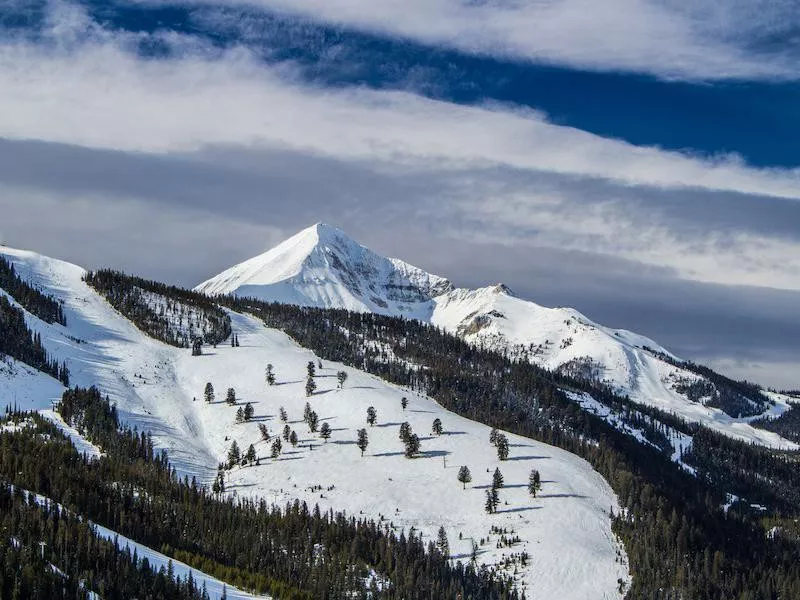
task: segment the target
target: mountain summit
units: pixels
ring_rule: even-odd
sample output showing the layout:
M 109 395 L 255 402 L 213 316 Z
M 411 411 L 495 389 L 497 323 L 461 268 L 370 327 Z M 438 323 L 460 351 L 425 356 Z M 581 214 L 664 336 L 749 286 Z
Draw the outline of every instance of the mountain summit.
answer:
M 331 307 L 393 315 L 401 314 L 416 318 L 424 318 L 432 298 L 450 291 L 453 287 L 448 280 L 428 273 L 400 260 L 381 256 L 353 240 L 336 227 L 321 222 L 301 231 L 269 251 L 230 268 L 197 286 L 196 290 L 212 295 L 233 294 L 269 301 L 327 308 Z
M 748 424 L 749 419 L 773 409 L 773 396 L 752 386 L 743 385 L 677 357 L 651 339 L 629 331 L 601 326 L 572 308 L 550 308 L 513 296 L 505 285 L 499 284 L 476 289 L 455 288 L 447 279 L 426 272 L 399 259 L 383 257 L 355 241 L 335 227 L 319 223 L 300 232 L 265 253 L 230 268 L 195 288 L 209 294 L 232 294 L 266 301 L 324 308 L 338 308 L 412 318 L 436 325 L 465 339 L 469 343 L 539 365 L 543 368 L 607 386 L 617 393 L 740 438 L 780 446 L 786 441 Z

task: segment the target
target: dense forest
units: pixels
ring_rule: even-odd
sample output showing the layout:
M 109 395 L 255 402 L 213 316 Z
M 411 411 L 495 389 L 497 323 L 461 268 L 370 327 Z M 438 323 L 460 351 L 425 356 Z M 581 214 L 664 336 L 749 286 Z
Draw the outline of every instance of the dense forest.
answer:
M 18 307 L 13 305 L 5 295 L 0 295 L 0 356 L 5 355 L 10 356 L 58 379 L 65 385 L 69 385 L 69 372 L 65 364 L 61 364 L 49 357 L 41 342 L 40 334 L 31 332 L 25 321 L 25 313 Z
M 100 270 L 87 273 L 85 281 L 106 297 L 110 304 L 134 323 L 140 329 L 152 337 L 170 345 L 189 348 L 194 338 L 201 337 L 206 344 L 219 344 L 231 335 L 230 317 L 212 301 L 204 296 L 175 287 L 140 278 L 128 276 L 113 270 Z
M 66 319 L 61 304 L 49 295 L 43 293 L 22 279 L 16 272 L 15 266 L 0 255 L 0 289 L 4 290 L 14 298 L 27 311 L 48 323 L 66 325 Z
M 331 512 L 321 513 L 318 509 L 296 501 L 282 508 L 248 500 L 223 499 L 192 482 L 178 479 L 163 453 L 156 453 L 147 434 L 120 428 L 115 411 L 95 388 L 67 390 L 59 407 L 62 416 L 103 448 L 106 455 L 98 460 L 85 460 L 54 426 L 35 415 L 11 415 L 16 419 L 27 418 L 33 426 L 0 431 L 0 477 L 18 487 L 32 490 L 56 501 L 76 513 L 236 586 L 290 600 L 311 600 L 361 598 L 418 600 L 436 598 L 518 600 L 509 580 L 486 569 L 449 562 L 430 541 L 427 546 L 418 535 L 408 532 L 395 535 L 390 525 Z M 372 570 L 393 583 L 381 590 L 369 575 Z

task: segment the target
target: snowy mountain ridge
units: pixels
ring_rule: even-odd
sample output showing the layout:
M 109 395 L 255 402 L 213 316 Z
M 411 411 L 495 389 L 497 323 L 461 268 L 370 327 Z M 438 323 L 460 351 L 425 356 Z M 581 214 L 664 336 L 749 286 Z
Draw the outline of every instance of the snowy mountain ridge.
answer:
M 411 318 L 434 324 L 478 346 L 503 352 L 547 369 L 604 384 L 617 393 L 741 439 L 775 447 L 796 447 L 776 434 L 750 426 L 749 421 L 764 415 L 777 416 L 789 408 L 786 397 L 729 390 L 690 369 L 687 363 L 647 337 L 626 330 L 603 327 L 571 307 L 548 308 L 515 296 L 503 283 L 476 289 L 457 288 L 448 280 L 393 258 L 385 258 L 366 248 L 335 227 L 318 222 L 265 253 L 230 268 L 197 286 L 195 290 L 209 294 L 229 294 L 266 301 L 324 308 L 338 308 Z

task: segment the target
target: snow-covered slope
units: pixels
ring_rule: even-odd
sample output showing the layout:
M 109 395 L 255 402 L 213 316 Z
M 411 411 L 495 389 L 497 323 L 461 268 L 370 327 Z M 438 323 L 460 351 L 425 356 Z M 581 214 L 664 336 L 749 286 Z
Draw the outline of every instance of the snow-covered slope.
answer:
M 28 326 L 41 334 L 46 350 L 69 366 L 73 383 L 84 386 L 96 384 L 109 395 L 127 424 L 152 431 L 156 446 L 167 449 L 178 471 L 210 484 L 233 439 L 244 449 L 253 442 L 262 463 L 227 472 L 228 494 L 256 496 L 279 503 L 296 497 L 329 508 L 383 520 L 399 528 L 413 528 L 433 537 L 441 524 L 446 530 L 454 558 L 468 561 L 475 541 L 478 562 L 495 565 L 524 551 L 531 557 L 516 575 L 531 597 L 591 600 L 599 597 L 619 598 L 618 582 L 629 578 L 624 552 L 611 531 L 608 509 L 618 510 L 618 501 L 607 483 L 584 461 L 560 449 L 510 434 L 511 454 L 508 461 L 499 462 L 485 426 L 451 414 L 430 399 L 390 385 L 373 376 L 330 362 L 319 370 L 317 393 L 308 401 L 333 433 L 327 444 L 310 433 L 302 420 L 306 364 L 315 357 L 283 334 L 250 317 L 230 313 L 241 347 L 220 346 L 194 358 L 189 350 L 168 346 L 145 336 L 80 279 L 85 272 L 75 265 L 1 247 L 0 252 L 15 264 L 19 274 L 63 302 L 68 326 L 50 325 L 26 314 Z M 22 369 L 17 362 L 14 370 L 0 371 L 0 404 L 14 403 L 17 377 L 48 398 L 40 401 L 33 391 L 30 400 L 45 409 L 62 388 L 48 376 Z M 277 416 L 282 405 L 288 410 L 289 424 L 301 439 L 294 449 L 287 442 L 279 459 L 268 458 L 268 446 L 260 441 L 258 425 L 264 423 L 275 436 L 283 427 Z M 252 423 L 235 423 L 236 407 L 203 401 L 203 389 L 210 380 L 222 399 L 228 387 L 234 387 L 240 403 L 251 402 L 256 412 Z M 402 421 L 408 421 L 423 441 L 420 458 L 405 459 L 397 432 Z M 505 478 L 499 513 L 490 515 L 484 512 L 484 494 L 498 465 Z M 526 492 L 529 471 L 535 468 L 542 474 L 543 490 L 534 500 Z M 369 446 L 363 459 L 355 445 L 357 428 L 368 428 Z M 456 476 L 461 464 L 470 467 L 473 480 L 464 491 Z M 266 364 L 273 363 L 278 381 L 273 387 L 264 383 Z M 365 424 L 366 407 L 375 406 L 379 419 L 373 428 Z M 337 389 L 335 373 L 343 369 L 349 374 L 344 390 Z M 520 541 L 504 547 L 495 527 Z M 445 435 L 430 434 L 432 420 L 441 418 Z M 409 407 L 403 411 L 400 398 L 409 397 Z
M 768 446 L 795 448 L 794 444 L 773 433 L 748 425 L 759 413 L 777 415 L 789 407 L 784 398 L 773 399 L 775 403 L 743 401 L 751 414 L 744 416 L 729 408 L 727 413 L 712 402 L 710 396 L 691 399 L 686 389 L 711 384 L 702 376 L 681 365 L 682 361 L 652 340 L 628 331 L 603 327 L 572 308 L 548 308 L 514 296 L 503 284 L 474 290 L 453 287 L 447 279 L 426 273 L 399 260 L 381 257 L 329 225 L 317 224 L 299 233 L 268 252 L 229 269 L 195 288 L 209 294 L 232 294 L 270 301 L 326 308 L 339 308 L 415 318 L 440 326 L 478 345 L 504 351 L 544 367 L 602 383 L 619 393 L 735 437 Z

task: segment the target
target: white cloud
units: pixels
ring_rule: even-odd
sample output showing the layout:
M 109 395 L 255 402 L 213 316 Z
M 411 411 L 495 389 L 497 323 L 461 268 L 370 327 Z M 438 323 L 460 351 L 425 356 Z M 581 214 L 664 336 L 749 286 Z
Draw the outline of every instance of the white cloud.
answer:
M 792 28 L 799 24 L 796 3 L 786 0 L 695 0 L 689 3 L 669 0 L 443 0 L 252 0 L 245 2 L 230 0 L 228 5 L 253 5 L 313 20 L 445 46 L 472 53 L 501 56 L 584 69 L 640 72 L 666 78 L 713 80 L 733 78 L 797 79 L 800 71 L 797 67 L 797 55 L 791 44 Z M 783 36 L 787 41 L 779 51 L 756 48 Z M 198 3 L 218 5 L 218 1 L 194 0 Z

